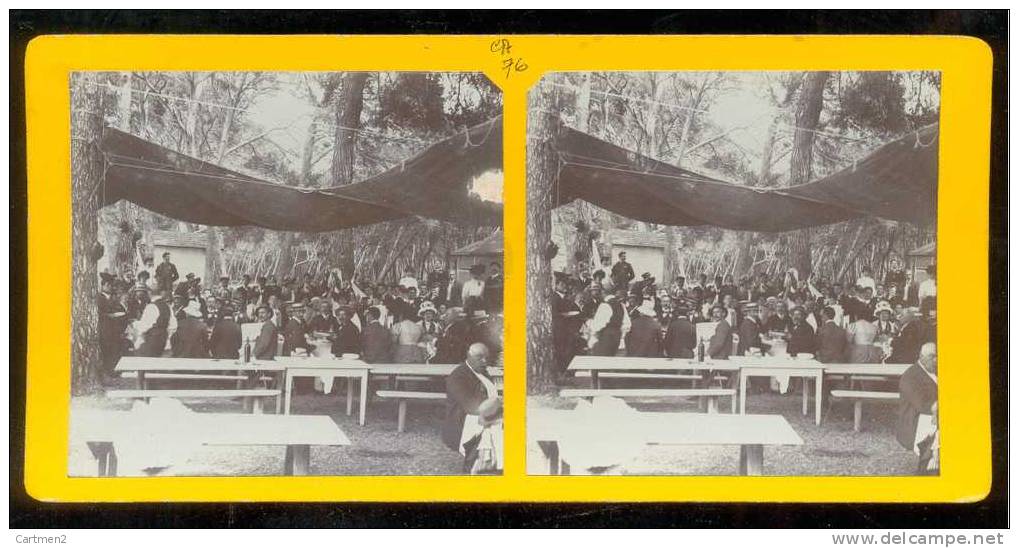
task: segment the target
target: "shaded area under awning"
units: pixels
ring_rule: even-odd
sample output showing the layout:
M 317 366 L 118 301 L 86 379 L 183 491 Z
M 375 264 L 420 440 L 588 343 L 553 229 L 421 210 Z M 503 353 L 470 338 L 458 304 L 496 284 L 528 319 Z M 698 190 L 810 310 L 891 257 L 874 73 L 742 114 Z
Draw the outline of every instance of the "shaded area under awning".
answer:
M 935 123 L 884 145 L 851 166 L 821 179 L 802 185 L 778 189 L 760 189 L 737 185 L 653 160 L 570 128 L 563 127 L 558 148 L 565 164 L 560 173 L 556 193 L 558 206 L 580 198 L 612 212 L 640 221 L 677 226 L 711 225 L 729 229 L 765 232 L 779 232 L 834 223 L 862 216 L 870 216 L 925 225 L 935 222 L 938 169 L 938 127 Z
M 350 185 L 321 189 L 291 187 L 268 182 L 181 154 L 118 130 L 106 128 L 100 148 L 108 158 L 104 206 L 126 199 L 147 209 L 178 220 L 212 226 L 255 226 L 282 231 L 325 232 L 414 216 L 445 220 L 467 225 L 502 225 L 502 204 L 484 201 L 469 191 L 472 181 L 485 172 L 502 169 L 502 118 L 497 117 L 429 146 L 423 151 L 378 175 Z

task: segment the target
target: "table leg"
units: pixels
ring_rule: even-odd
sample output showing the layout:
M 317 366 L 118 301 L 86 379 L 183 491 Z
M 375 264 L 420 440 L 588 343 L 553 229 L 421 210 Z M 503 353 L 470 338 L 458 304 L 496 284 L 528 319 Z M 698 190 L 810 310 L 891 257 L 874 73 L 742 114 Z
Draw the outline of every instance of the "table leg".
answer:
M 815 377 L 814 387 L 815 409 L 815 425 L 820 426 L 821 422 L 822 414 L 823 390 L 823 371 L 819 371 Z
M 547 475 L 559 475 L 559 463 L 560 461 L 558 443 L 554 441 L 540 441 L 538 444 L 546 461 Z
M 310 470 L 310 445 L 287 445 L 284 464 L 284 471 L 285 475 L 296 476 L 305 476 L 309 474 Z
M 360 382 L 359 423 L 363 427 L 366 423 L 366 409 L 368 398 L 369 373 L 367 369 L 364 369 L 360 378 Z
M 854 432 L 861 432 L 862 416 L 862 400 L 857 399 L 854 403 Z
M 802 406 L 801 415 L 806 416 L 808 412 L 808 396 L 809 380 L 806 376 L 801 378 L 802 384 L 801 390 L 802 394 Z
M 146 389 L 146 385 L 145 372 L 143 371 L 137 371 L 137 378 L 139 389 L 144 390 Z
M 280 394 L 276 396 L 276 409 L 275 413 L 278 415 L 282 414 L 283 400 L 284 396 L 287 392 L 286 379 L 286 373 L 280 370 L 277 374 L 276 386 L 281 390 Z
M 249 398 L 245 398 L 250 400 L 251 407 L 253 415 L 259 415 L 263 414 L 263 398 L 259 396 Z
M 284 396 L 283 413 L 287 415 L 291 414 L 291 404 L 294 380 L 294 375 L 292 375 L 290 370 L 287 370 L 284 385 Z
M 759 476 L 763 474 L 763 445 L 754 444 L 740 445 L 740 460 L 739 467 L 740 475 L 751 476 Z
M 739 375 L 739 389 L 740 397 L 739 414 L 746 414 L 746 396 L 748 379 L 748 375 L 745 374 L 741 368 Z
M 600 389 L 600 379 L 597 370 L 591 370 L 590 375 L 591 373 L 591 379 L 593 389 Z
M 703 399 L 706 399 L 707 408 L 706 412 L 709 414 L 717 414 L 718 410 L 717 399 L 715 396 L 707 396 Z
M 352 377 L 345 377 L 344 380 L 346 384 L 347 391 L 346 392 L 346 413 L 348 417 L 352 414 L 353 408 L 354 386 Z

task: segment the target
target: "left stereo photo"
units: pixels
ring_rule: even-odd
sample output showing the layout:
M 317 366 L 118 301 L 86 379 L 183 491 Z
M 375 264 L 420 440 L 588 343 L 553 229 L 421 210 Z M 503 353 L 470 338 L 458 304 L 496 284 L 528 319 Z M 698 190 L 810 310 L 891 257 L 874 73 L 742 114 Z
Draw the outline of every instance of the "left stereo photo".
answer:
M 500 91 L 479 73 L 377 72 L 120 72 L 70 73 L 73 246 L 69 476 L 339 476 L 502 474 L 503 273 L 502 194 L 502 100 Z

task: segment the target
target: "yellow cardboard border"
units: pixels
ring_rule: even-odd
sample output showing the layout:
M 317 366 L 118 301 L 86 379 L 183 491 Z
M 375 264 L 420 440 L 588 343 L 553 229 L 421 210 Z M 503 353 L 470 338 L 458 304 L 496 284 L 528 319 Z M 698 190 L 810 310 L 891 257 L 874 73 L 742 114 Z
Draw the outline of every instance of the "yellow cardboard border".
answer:
M 988 226 L 991 53 L 985 42 L 964 36 L 507 36 L 513 46 L 507 56 L 493 51 L 494 36 L 42 36 L 29 43 L 26 64 L 28 171 L 28 337 L 25 481 L 28 494 L 43 501 L 780 501 L 967 502 L 985 498 L 991 483 L 989 394 L 988 301 L 968 296 L 988 294 Z M 69 72 L 78 70 L 483 71 L 504 90 L 506 334 L 506 465 L 503 477 L 417 477 L 67 478 L 70 340 L 52 333 L 70 333 L 71 246 Z M 942 448 L 942 474 L 938 477 L 531 477 L 525 476 L 525 256 L 525 170 L 526 90 L 545 72 L 583 70 L 938 70 L 943 72 L 939 209 L 939 335 Z M 505 76 L 504 58 L 523 59 L 529 69 Z

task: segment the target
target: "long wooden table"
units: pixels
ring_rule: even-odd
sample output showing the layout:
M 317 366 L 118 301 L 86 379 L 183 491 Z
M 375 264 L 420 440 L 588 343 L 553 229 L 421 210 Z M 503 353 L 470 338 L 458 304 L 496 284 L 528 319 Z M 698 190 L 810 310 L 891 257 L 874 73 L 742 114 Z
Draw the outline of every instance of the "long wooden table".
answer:
M 256 380 L 258 376 L 264 373 L 271 373 L 275 374 L 278 386 L 283 387 L 286 369 L 284 365 L 270 361 L 243 363 L 238 360 L 202 358 L 174 358 L 127 356 L 120 359 L 115 368 L 116 373 L 132 372 L 136 373 L 139 390 L 147 390 L 146 373 L 181 373 L 188 372 L 211 373 L 238 374 L 247 375 L 250 380 Z M 277 413 L 281 413 L 284 398 L 277 398 Z
M 98 462 L 98 476 L 117 476 L 117 458 L 115 444 L 118 439 L 130 439 L 142 436 L 167 435 L 167 444 L 183 438 L 190 443 L 208 446 L 285 446 L 283 475 L 308 475 L 310 471 L 310 446 L 350 446 L 350 440 L 334 421 L 327 416 L 269 415 L 194 413 L 173 417 L 172 425 L 157 422 L 153 418 L 130 412 L 77 409 L 71 413 L 71 441 L 86 443 Z
M 663 372 L 676 373 L 694 371 L 739 371 L 739 366 L 724 360 L 708 360 L 701 362 L 690 359 L 656 358 L 621 356 L 593 356 L 581 355 L 574 358 L 566 369 L 573 372 L 584 371 L 590 372 L 593 388 L 600 388 L 599 372 L 627 372 L 640 373 Z
M 610 438 L 613 431 L 626 431 L 628 436 L 643 440 L 646 444 L 669 445 L 738 445 L 740 449 L 739 471 L 740 475 L 761 475 L 763 471 L 763 446 L 768 445 L 803 445 L 803 440 L 781 415 L 714 415 L 695 413 L 636 412 L 624 415 L 611 424 L 591 424 L 589 414 L 566 410 L 528 408 L 527 413 L 527 434 L 530 441 L 537 443 L 543 452 L 547 467 L 547 475 L 569 474 L 569 463 L 562 461 L 558 448 L 559 441 L 577 431 L 595 429 Z

